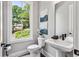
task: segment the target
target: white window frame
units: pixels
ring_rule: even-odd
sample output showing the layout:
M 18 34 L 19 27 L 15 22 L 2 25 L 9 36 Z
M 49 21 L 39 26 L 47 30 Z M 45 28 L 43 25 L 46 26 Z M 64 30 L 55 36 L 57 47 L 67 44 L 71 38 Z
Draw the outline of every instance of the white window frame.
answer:
M 3 11 L 2 9 L 3 15 L 2 14 L 3 18 L 2 16 L 3 20 L 3 39 L 5 40 L 2 40 L 6 43 L 7 41 L 7 43 L 11 43 L 22 42 L 31 40 L 32 41 L 37 42 L 38 35 L 37 31 L 39 28 L 39 2 L 37 1 L 33 2 L 35 1 L 29 1 L 31 2 L 30 5 L 30 25 L 31 23 L 30 27 L 31 33 L 30 31 L 31 35 L 31 38 L 29 38 L 25 40 L 13 40 L 12 37 L 12 19 L 11 21 L 12 17 L 12 9 L 11 2 L 9 1 L 3 1 L 2 5 L 3 7 Z
M 32 26 L 32 22 L 30 17 L 30 31 L 31 29 L 30 33 L 30 37 L 29 38 L 19 39 L 12 39 L 12 4 L 9 0 L 8 5 L 8 9 L 7 7 L 8 11 L 8 15 L 7 18 L 8 24 L 7 22 L 8 26 L 7 32 L 8 38 L 7 42 L 11 43 L 22 42 L 30 40 L 33 40 L 32 30 L 33 32 Z M 32 7 L 32 3 L 32 2 L 28 4 L 30 4 L 30 8 L 32 8 L 31 5 Z M 30 11 L 31 11 L 31 10 L 30 9 Z M 30 13 L 31 15 L 31 12 Z

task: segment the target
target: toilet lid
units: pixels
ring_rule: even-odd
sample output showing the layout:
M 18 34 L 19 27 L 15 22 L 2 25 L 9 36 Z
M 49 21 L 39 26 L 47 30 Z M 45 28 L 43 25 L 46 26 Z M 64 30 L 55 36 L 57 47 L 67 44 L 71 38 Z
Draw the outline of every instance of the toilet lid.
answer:
M 39 46 L 35 44 L 33 45 L 31 45 L 26 48 L 28 49 L 32 49 L 39 48 Z

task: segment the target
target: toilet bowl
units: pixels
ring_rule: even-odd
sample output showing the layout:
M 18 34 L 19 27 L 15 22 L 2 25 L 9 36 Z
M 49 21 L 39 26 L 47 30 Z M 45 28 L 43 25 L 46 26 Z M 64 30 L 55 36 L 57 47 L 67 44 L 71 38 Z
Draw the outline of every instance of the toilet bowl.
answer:
M 38 38 L 38 45 L 36 44 L 31 45 L 27 47 L 27 49 L 30 53 L 30 57 L 40 57 L 40 53 L 42 48 L 45 44 L 44 41 L 46 39 L 42 38 Z

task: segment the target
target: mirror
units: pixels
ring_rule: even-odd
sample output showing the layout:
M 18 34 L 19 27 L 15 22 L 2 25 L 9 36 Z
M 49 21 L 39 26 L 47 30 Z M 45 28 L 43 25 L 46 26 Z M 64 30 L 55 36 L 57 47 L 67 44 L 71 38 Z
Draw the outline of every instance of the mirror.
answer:
M 44 10 L 40 12 L 40 25 L 39 23 L 40 27 L 40 33 L 43 34 L 48 35 L 48 11 L 49 10 L 45 9 Z
M 56 8 L 55 12 L 56 10 L 56 18 L 55 22 L 56 20 L 55 24 L 56 28 L 56 33 L 55 31 L 56 35 L 61 35 L 65 33 L 68 34 L 68 33 L 72 33 L 73 35 L 73 2 L 59 2 L 61 3 L 57 3 L 55 6 Z

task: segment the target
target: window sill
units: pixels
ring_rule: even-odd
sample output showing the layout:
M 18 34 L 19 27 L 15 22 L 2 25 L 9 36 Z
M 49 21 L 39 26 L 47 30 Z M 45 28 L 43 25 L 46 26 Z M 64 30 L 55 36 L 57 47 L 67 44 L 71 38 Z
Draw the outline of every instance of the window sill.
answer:
M 30 38 L 26 38 L 20 39 L 14 39 L 8 42 L 8 43 L 12 44 L 24 42 L 28 42 L 33 41 L 33 38 L 31 36 Z

